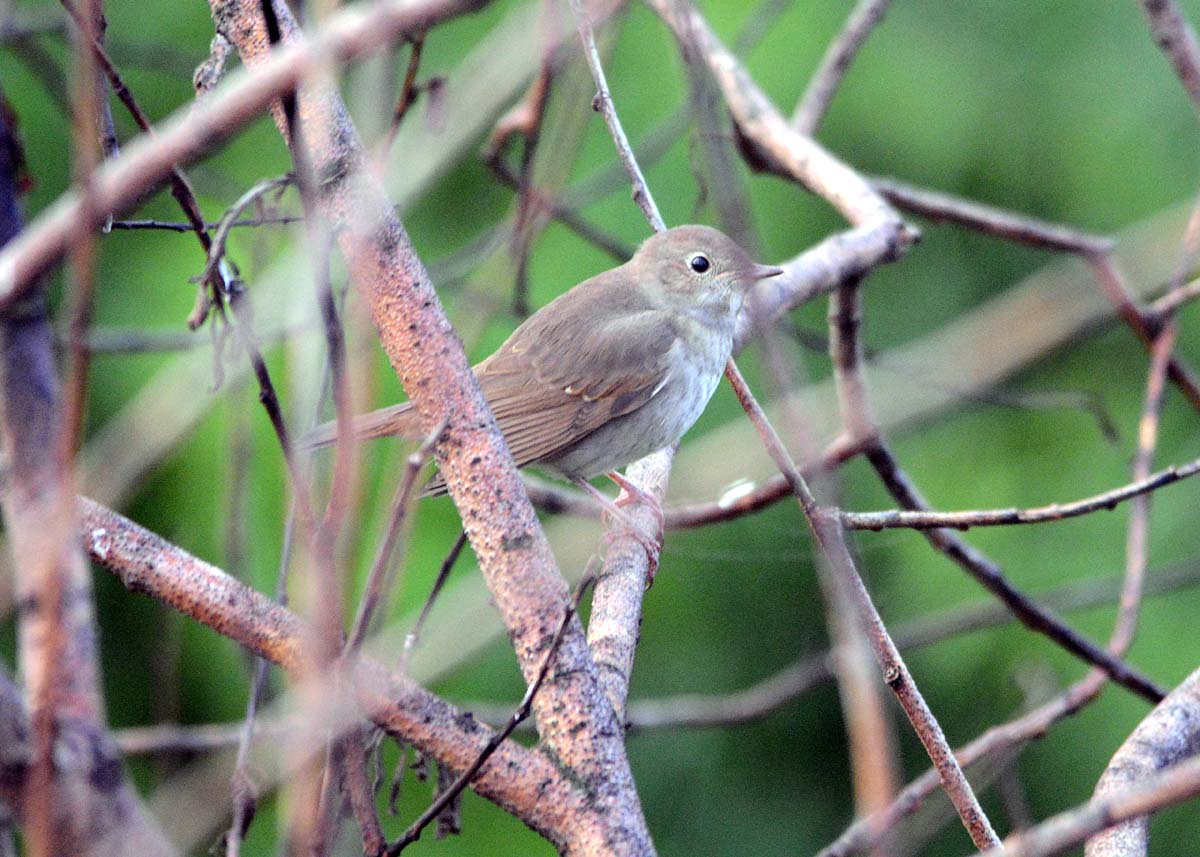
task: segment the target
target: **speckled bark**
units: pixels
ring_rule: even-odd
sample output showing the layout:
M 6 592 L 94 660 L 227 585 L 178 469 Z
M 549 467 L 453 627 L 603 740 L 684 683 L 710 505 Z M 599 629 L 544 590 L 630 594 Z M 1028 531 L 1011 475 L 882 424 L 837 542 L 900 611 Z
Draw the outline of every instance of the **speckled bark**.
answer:
M 94 501 L 81 500 L 83 543 L 93 560 L 116 575 L 125 587 L 160 600 L 290 672 L 298 673 L 306 657 L 305 641 L 313 639 L 296 616 L 271 599 Z M 590 803 L 588 796 L 560 771 L 546 754 L 506 741 L 483 767 L 471 787 L 526 823 L 568 854 L 608 853 L 608 811 Z M 364 658 L 355 665 L 352 678 L 359 709 L 386 731 L 452 768 L 466 769 L 491 737 L 494 731 L 412 682 L 393 675 L 376 662 Z M 346 719 L 355 715 L 352 710 L 334 713 Z
M 532 679 L 567 607 L 568 593 L 514 465 L 425 270 L 385 195 L 364 169 L 362 146 L 337 94 L 314 86 L 303 90 L 297 104 L 301 133 L 320 193 L 321 212 L 333 224 L 353 280 L 371 311 L 386 353 L 427 429 L 447 421 L 435 454 L 527 680 Z M 560 647 L 557 663 L 533 703 L 542 744 L 608 819 L 608 853 L 635 854 L 653 853 L 624 750 L 623 731 L 604 692 L 578 622 L 574 620 Z M 245 64 L 253 68 L 268 59 L 267 37 L 259 0 L 215 0 L 210 4 L 217 29 L 236 46 Z M 299 32 L 285 6 L 275 4 L 284 42 L 298 40 Z M 286 137 L 287 129 L 277 109 L 275 120 Z

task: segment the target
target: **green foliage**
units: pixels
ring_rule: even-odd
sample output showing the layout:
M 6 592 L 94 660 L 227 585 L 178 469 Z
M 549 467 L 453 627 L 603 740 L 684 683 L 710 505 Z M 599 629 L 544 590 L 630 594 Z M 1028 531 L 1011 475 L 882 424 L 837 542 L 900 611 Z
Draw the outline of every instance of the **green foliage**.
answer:
M 1195 196 L 1200 166 L 1196 116 L 1133 3 L 900 0 L 858 57 L 818 137 L 853 166 L 1095 231 L 1118 230 Z M 1148 360 L 1129 330 L 1114 326 L 1067 343 L 1003 387 L 1003 401 L 969 400 L 896 438 L 896 451 L 933 505 L 944 509 L 1036 505 L 1084 496 L 1126 482 Z M 849 772 L 837 694 L 827 686 L 749 726 L 633 735 L 628 746 L 651 829 L 662 855 L 812 853 L 852 820 Z M 786 503 L 743 521 L 669 536 L 657 584 L 648 592 L 633 697 L 726 692 L 748 686 L 826 642 L 807 531 L 794 504 Z M 143 471 L 122 502 L 130 516 L 206 559 L 227 566 L 235 414 L 249 414 L 251 456 L 245 472 L 245 559 L 236 570 L 261 591 L 274 591 L 288 490 L 274 438 L 251 389 L 233 380 L 243 361 L 233 354 L 219 389 L 211 376 L 189 393 L 204 400 L 206 414 Z M 113 724 L 232 721 L 241 717 L 251 665 L 231 643 L 128 592 L 101 574 L 97 583 L 108 704 Z M 879 351 L 915 341 L 979 306 L 1051 260 L 1049 255 L 929 223 L 923 241 L 902 261 L 867 280 L 866 343 Z M 953 639 L 913 655 L 909 665 L 956 745 L 1029 705 L 1016 681 L 1030 677 L 1043 695 L 1083 674 L 1083 666 L 1034 633 L 1013 626 Z M 172 233 L 115 231 L 100 239 L 96 326 L 182 331 L 203 259 L 193 238 Z M 111 53 L 151 117 L 159 122 L 190 100 L 187 69 L 203 58 L 212 32 L 203 3 L 108 3 Z M 1035 818 L 1085 799 L 1108 757 L 1147 711 L 1145 703 L 1116 688 L 1023 753 L 1016 765 Z M 1064 523 L 972 532 L 967 538 L 999 560 L 1016 584 L 1032 593 L 1122 569 L 1127 509 Z M 860 533 L 855 546 L 885 620 L 910 620 L 987 597 L 914 532 Z M 688 98 L 674 40 L 640 3 L 624 20 L 606 63 L 618 111 L 634 143 Z M 509 214 L 512 200 L 472 154 L 483 140 L 475 139 L 405 216 L 425 261 L 444 259 Z M 794 2 L 748 58 L 750 72 L 787 113 L 849 8 L 845 0 Z M 69 185 L 69 124 L 14 52 L 0 50 L 0 77 L 20 119 L 37 188 L 27 201 L 32 219 Z M 746 171 L 738 161 L 767 262 L 787 259 L 842 225 L 824 205 L 792 184 Z M 438 286 L 474 357 L 486 355 L 519 321 L 508 313 L 514 270 L 501 249 L 463 279 Z M 189 173 L 212 220 L 252 182 L 290 169 L 280 137 L 264 118 Z M 1148 600 L 1131 661 L 1170 686 L 1197 666 L 1194 624 L 1200 595 L 1187 591 Z M 355 604 L 406 452 L 392 442 L 364 449 L 363 502 L 344 541 L 348 602 Z M 459 524 L 448 499 L 421 501 L 388 622 L 404 630 L 421 603 Z M 462 663 L 452 645 L 432 687 L 452 700 L 517 700 L 523 688 L 502 634 Z M 494 806 L 468 795 L 463 836 L 438 843 L 427 833 L 412 854 L 550 854 L 550 848 Z M 168 354 L 98 357 L 93 368 L 88 425 L 93 436 L 128 407 L 142 387 L 186 357 Z M 561 226 L 551 225 L 534 245 L 529 268 L 531 302 L 537 307 L 612 261 Z M 707 178 L 693 173 L 689 132 L 646 172 L 668 223 L 714 219 L 711 203 L 696 207 Z M 1196 561 L 1195 483 L 1167 488 L 1154 502 L 1151 566 Z M 453 76 L 460 60 L 519 4 L 503 2 L 430 33 L 420 76 Z M 304 248 L 300 232 L 273 228 L 238 232 L 230 246 L 253 294 L 282 260 Z M 267 350 L 293 425 L 310 425 L 316 380 L 300 370 L 322 343 L 311 335 L 298 348 Z M 1171 392 L 1157 461 L 1181 463 L 1197 455 L 1196 416 Z M 633 245 L 648 232 L 624 188 L 586 206 L 589 220 Z M 554 157 L 573 158 L 575 180 L 615 160 L 603 122 L 591 114 L 580 152 L 556 151 L 550 132 L 541 143 Z M 1200 833 L 1195 807 L 1167 813 L 1157 825 L 1156 855 L 1191 855 Z M 1114 443 L 1079 407 L 1028 407 L 1021 398 L 1066 390 L 1098 395 L 1120 434 Z M 853 463 L 836 485 L 844 507 L 891 506 L 868 467 Z M 247 854 L 274 854 L 283 814 L 271 796 L 250 833 Z M 713 1 L 702 5 L 727 41 L 753 13 L 749 4 Z M 799 384 L 817 384 L 829 374 L 825 356 L 784 344 Z M 723 389 L 685 444 L 741 416 L 735 400 Z M 893 713 L 906 778 L 923 772 L 927 762 L 898 710 Z M 396 401 L 400 387 L 368 339 L 374 367 L 373 405 Z M 393 835 L 424 807 L 428 794 L 409 774 L 400 822 L 383 816 Z M 180 764 L 136 764 L 138 780 L 148 793 L 179 775 Z M 1070 617 L 1092 639 L 1106 638 L 1114 611 L 1103 607 Z M 952 820 L 923 854 L 962 854 L 970 844 Z M 777 393 L 756 348 L 746 364 L 756 391 Z M 913 389 L 955 381 L 955 365 L 941 379 L 895 373 L 891 383 Z M 160 193 L 135 216 L 180 219 L 170 197 Z M 436 109 L 421 101 L 405 122 L 437 135 Z M 1183 314 L 1182 353 L 1200 358 L 1193 309 Z M 302 278 L 272 300 L 312 302 L 311 280 Z M 823 332 L 824 303 L 797 311 L 796 324 Z M 992 795 L 985 802 L 1001 830 L 1009 829 L 1002 806 Z M 479 584 L 465 558 L 453 588 Z M 70 54 L 54 37 L 38 39 L 64 64 Z M 552 112 L 589 111 L 589 105 L 550 102 Z M 132 135 L 129 120 L 114 107 L 123 140 Z M 1192 20 L 1200 20 L 1200 2 L 1186 2 Z

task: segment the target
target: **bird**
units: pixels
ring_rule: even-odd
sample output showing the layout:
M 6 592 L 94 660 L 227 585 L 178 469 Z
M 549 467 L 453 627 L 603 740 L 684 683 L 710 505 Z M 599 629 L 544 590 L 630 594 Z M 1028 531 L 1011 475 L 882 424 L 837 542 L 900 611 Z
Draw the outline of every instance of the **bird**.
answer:
M 646 498 L 616 471 L 625 465 L 675 443 L 695 423 L 715 391 L 731 354 L 736 321 L 749 289 L 759 280 L 781 274 L 781 268 L 756 264 L 737 242 L 713 227 L 684 224 L 649 236 L 627 262 L 582 281 L 527 318 L 494 353 L 472 368 L 518 468 L 533 465 L 568 480 L 607 501 L 587 480 L 606 473 L 624 490 L 615 504 Z M 387 436 L 418 438 L 423 435 L 413 406 L 406 401 L 353 419 L 353 435 L 362 440 Z M 337 440 L 336 424 L 328 423 L 309 433 L 305 447 L 327 446 Z M 446 493 L 445 480 L 436 473 L 424 490 L 429 496 Z M 652 503 L 661 526 L 662 510 Z

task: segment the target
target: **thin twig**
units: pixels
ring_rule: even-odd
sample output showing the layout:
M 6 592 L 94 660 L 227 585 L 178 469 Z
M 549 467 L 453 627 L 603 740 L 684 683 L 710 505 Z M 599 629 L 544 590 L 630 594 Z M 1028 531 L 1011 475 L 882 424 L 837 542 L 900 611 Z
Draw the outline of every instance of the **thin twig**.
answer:
M 833 679 L 829 650 L 802 657 L 753 685 L 732 693 L 717 695 L 683 694 L 655 699 L 634 700 L 628 707 L 626 722 L 631 730 L 733 726 L 756 721 L 781 708 L 817 686 Z M 958 636 L 1018 621 L 1012 612 L 993 600 L 916 620 L 895 628 L 893 638 L 901 651 L 917 650 Z M 1036 595 L 1038 602 L 1062 611 L 1082 610 L 1116 602 L 1122 589 L 1122 577 L 1102 581 L 1088 580 Z M 1160 569 L 1147 578 L 1146 595 L 1159 595 L 1195 585 L 1200 579 L 1200 565 L 1174 570 Z M 492 706 L 467 705 L 471 710 L 484 709 L 483 717 L 486 721 Z
M 1037 826 L 1009 837 L 1003 845 L 985 851 L 977 857 L 1048 857 L 1066 850 L 1095 834 L 1127 820 L 1142 817 L 1200 795 L 1200 756 L 1161 771 L 1148 774 L 1140 782 L 1120 792 L 1092 800 L 1076 808 L 1057 815 Z M 1132 857 L 1134 852 L 1125 852 Z
M 1138 305 L 1109 254 L 1087 256 L 1097 281 L 1120 315 L 1149 350 L 1160 326 L 1164 314 L 1154 314 Z M 1200 411 L 1200 377 L 1175 355 L 1171 355 L 1168 367 L 1168 377 L 1172 380 L 1195 410 Z
M 438 573 L 411 631 L 406 634 L 400 659 L 399 670 L 402 675 L 407 674 L 411 658 L 435 602 L 468 540 L 466 531 L 462 529 L 441 565 Z
M 834 293 L 830 308 L 830 347 L 834 368 L 834 379 L 845 430 L 851 439 L 866 445 L 866 457 L 893 498 L 905 509 L 927 511 L 929 507 L 916 485 L 911 481 L 887 445 L 875 419 L 862 371 L 861 312 L 862 296 L 858 281 L 851 279 L 843 282 Z M 952 560 L 1012 609 L 1028 627 L 1047 636 L 1076 656 L 1102 668 L 1120 684 L 1154 702 L 1162 698 L 1163 690 L 1150 680 L 1064 623 L 1061 619 L 1028 598 L 1007 579 L 997 564 L 953 532 L 945 529 L 922 530 L 932 547 Z
M 1098 666 L 1056 698 L 1013 721 L 990 729 L 958 751 L 958 758 L 964 766 L 986 756 L 1007 752 L 1047 733 L 1053 725 L 1093 702 L 1114 675 L 1102 666 Z M 1117 616 L 1106 651 L 1116 663 L 1131 646 L 1142 599 L 1145 570 L 1148 521 L 1145 508 L 1136 508 L 1131 516 L 1124 577 L 1119 598 Z M 817 857 L 843 857 L 878 840 L 879 830 L 888 830 L 904 816 L 914 811 L 938 783 L 932 770 L 908 785 L 880 820 L 856 822 L 832 844 L 821 852 Z M 1147 381 L 1135 466 L 1147 470 L 1156 441 L 1164 381 L 1169 371 L 1173 336 L 1162 336 L 1154 346 Z M 882 449 L 875 462 L 886 483 L 893 483 L 892 492 L 906 497 L 916 506 L 925 505 L 889 453 Z M 1023 622 L 1030 605 L 1019 603 Z M 1036 612 L 1046 616 L 1054 616 L 1048 610 L 1036 605 Z
M 244 716 L 239 735 L 237 756 L 231 777 L 233 812 L 231 822 L 225 836 L 225 857 L 238 857 L 242 840 L 257 810 L 257 795 L 249 771 L 249 755 L 255 733 L 258 710 L 266 693 L 269 675 L 270 663 L 266 658 L 258 656 L 254 658 L 254 668 Z M 286 516 L 281 552 L 276 575 L 275 602 L 281 606 L 287 606 L 288 581 L 296 522 L 296 504 L 293 499 Z
M 1072 227 L 1040 220 L 1025 215 L 949 194 L 912 185 L 890 177 L 873 176 L 868 179 L 872 187 L 898 208 L 938 223 L 947 222 L 1012 242 L 1046 249 L 1079 254 L 1107 254 L 1112 250 L 1114 242 L 1111 238 L 1087 233 Z
M 387 587 L 387 574 L 399 535 L 410 505 L 417 477 L 430 459 L 434 447 L 445 430 L 447 422 L 443 421 L 406 460 L 405 470 L 392 501 L 385 535 L 378 546 L 345 648 L 347 654 L 352 654 L 359 649 L 368 632 L 372 620 Z
M 649 190 L 617 115 L 599 57 L 591 22 L 581 0 L 570 0 L 576 19 L 585 57 L 597 88 L 597 93 L 593 101 L 593 108 L 602 114 L 616 146 L 618 155 L 628 174 L 633 186 L 633 198 L 654 230 L 660 232 L 665 230 L 666 226 Z
M 263 220 L 238 221 L 239 217 L 244 210 L 260 201 L 263 197 L 271 193 L 281 191 L 295 182 L 293 174 L 283 176 L 259 181 L 247 190 L 227 209 L 216 223 L 213 232 L 206 245 L 206 263 L 204 269 L 197 278 L 203 286 L 221 275 L 221 265 L 226 257 L 226 247 L 230 231 L 237 222 L 256 224 Z M 189 328 L 196 329 L 202 324 L 207 311 L 207 306 L 202 310 L 194 310 L 188 321 Z M 295 221 L 304 222 L 304 217 L 297 217 Z M 164 228 L 161 224 L 157 228 Z
M 732 358 L 726 368 L 726 376 L 776 465 L 786 476 L 792 490 L 803 510 L 819 546 L 835 572 L 844 578 L 866 632 L 870 639 L 885 680 L 904 710 L 937 770 L 943 786 L 976 846 L 981 849 L 998 845 L 999 841 L 953 754 L 937 721 L 922 696 L 872 602 L 852 559 L 838 517 L 818 504 L 783 444 L 750 391 Z
M 1112 680 L 1151 702 L 1156 703 L 1165 693 L 1161 687 L 1125 662 L 1070 627 L 1051 611 L 1032 600 L 1011 582 L 996 563 L 952 532 L 944 529 L 922 530 L 933 546 L 961 567 L 1010 608 L 1028 628 L 1044 635 L 1073 655 L 1104 670 Z M 887 488 L 904 508 L 915 510 L 928 510 L 928 505 L 888 448 L 880 443 L 866 454 Z
M 114 220 L 111 229 L 128 231 L 145 230 L 156 230 L 176 232 L 189 232 L 194 230 L 192 224 L 180 221 L 147 220 Z M 251 228 L 269 225 L 290 225 L 302 222 L 304 217 L 293 215 L 280 215 L 237 219 L 227 224 L 231 228 Z M 216 229 L 222 221 L 204 223 L 204 228 L 208 230 Z
M 1187 283 L 1180 288 L 1173 290 L 1147 306 L 1146 310 L 1153 318 L 1159 318 L 1175 312 L 1183 306 L 1200 296 L 1200 279 L 1196 279 Z
M 1064 520 L 1114 508 L 1120 503 L 1147 495 L 1161 488 L 1200 473 L 1200 458 L 1180 466 L 1172 466 L 1118 488 L 1072 502 L 1038 507 L 949 512 L 891 510 L 871 512 L 842 512 L 843 524 L 850 529 L 879 531 L 896 528 L 926 529 L 947 528 L 965 530 L 974 527 L 1045 523 Z
M 854 59 L 872 32 L 882 21 L 891 0 L 859 0 L 838 36 L 830 43 L 804 94 L 792 114 L 791 125 L 798 132 L 810 136 L 815 134 L 835 94 Z
M 404 119 L 420 91 L 416 84 L 416 79 L 420 64 L 425 38 L 424 33 L 415 33 L 406 40 L 410 46 L 409 60 L 403 81 L 390 120 L 389 128 L 378 150 L 377 160 L 382 163 L 390 151 Z
M 633 255 L 633 248 L 620 239 L 588 221 L 575 206 L 568 205 L 560 199 L 553 198 L 535 188 L 527 188 L 526 197 L 529 203 L 536 205 L 546 214 L 561 223 L 577 235 L 605 252 L 618 262 L 625 262 Z M 504 162 L 498 159 L 488 159 L 486 163 L 499 180 L 508 187 L 517 191 L 521 185 L 518 179 Z

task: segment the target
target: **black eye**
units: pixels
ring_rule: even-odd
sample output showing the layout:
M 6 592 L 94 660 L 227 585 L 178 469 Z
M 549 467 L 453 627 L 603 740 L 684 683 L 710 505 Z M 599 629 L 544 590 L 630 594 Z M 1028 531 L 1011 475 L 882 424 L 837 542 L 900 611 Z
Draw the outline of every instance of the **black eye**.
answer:
M 697 254 L 690 259 L 689 264 L 692 270 L 697 273 L 701 274 L 709 270 L 711 264 L 708 258 L 702 254 Z

